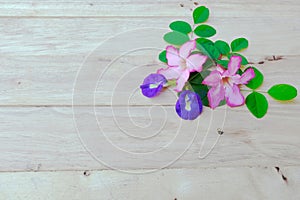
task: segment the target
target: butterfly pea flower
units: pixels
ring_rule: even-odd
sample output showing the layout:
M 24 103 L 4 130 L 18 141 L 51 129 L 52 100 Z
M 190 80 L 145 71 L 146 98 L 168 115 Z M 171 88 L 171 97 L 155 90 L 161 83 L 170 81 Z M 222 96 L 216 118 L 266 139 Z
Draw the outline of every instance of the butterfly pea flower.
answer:
M 191 53 L 196 47 L 196 42 L 195 40 L 191 40 L 182 45 L 180 49 L 179 50 L 176 48 L 172 46 L 168 46 L 166 49 L 166 56 L 167 60 L 168 68 L 163 68 L 158 70 L 157 73 L 162 75 L 166 77 L 166 79 L 171 80 L 169 79 L 174 79 L 176 80 L 176 84 L 175 91 L 180 92 L 181 92 L 185 84 L 188 80 L 191 71 L 192 72 L 196 72 L 194 71 L 201 72 L 202 70 L 202 65 L 206 62 L 207 58 L 208 57 L 198 53 L 192 54 Z
M 232 56 L 230 59 L 227 70 L 218 65 L 216 70 L 212 71 L 209 76 L 204 79 L 202 83 L 206 85 L 211 86 L 211 88 L 207 94 L 209 102 L 211 108 L 216 108 L 225 97 L 226 103 L 231 107 L 242 106 L 245 102 L 244 96 L 241 94 L 239 86 L 241 84 L 247 84 L 250 80 L 254 78 L 255 76 L 254 70 L 251 68 L 247 69 L 242 75 L 236 74 L 239 69 L 241 65 L 242 60 L 240 56 Z
M 143 95 L 150 98 L 158 95 L 161 90 L 162 90 L 164 86 L 167 82 L 167 80 L 163 75 L 159 74 L 150 74 L 144 79 L 143 83 L 140 87 Z
M 176 104 L 176 111 L 179 116 L 183 119 L 188 120 L 193 120 L 197 118 L 201 113 L 203 108 L 203 105 L 201 100 L 198 94 L 194 92 L 187 90 L 181 92 Z

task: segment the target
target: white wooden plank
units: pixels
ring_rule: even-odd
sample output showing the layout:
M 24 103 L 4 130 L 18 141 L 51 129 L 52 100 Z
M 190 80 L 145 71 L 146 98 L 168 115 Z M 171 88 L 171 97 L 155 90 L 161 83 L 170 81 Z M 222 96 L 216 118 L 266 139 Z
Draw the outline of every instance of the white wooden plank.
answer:
M 168 28 L 169 23 L 178 19 L 191 21 L 191 16 L 180 18 L 176 17 L 160 18 L 129 18 L 125 17 L 121 18 L 27 18 L 0 18 L 0 39 L 0 50 L 2 56 L 6 55 L 17 56 L 25 55 L 29 56 L 40 55 L 63 56 L 68 55 L 85 56 L 97 47 L 105 40 L 113 36 L 123 33 L 122 36 L 127 36 L 122 42 L 114 45 L 112 40 L 108 47 L 107 51 L 102 53 L 107 54 L 119 55 L 117 51 L 119 46 L 123 46 L 128 47 L 128 51 L 132 50 L 132 42 L 139 42 L 140 47 L 145 47 L 149 38 L 153 47 L 163 48 L 165 44 L 162 39 L 163 34 L 169 31 Z M 297 29 L 300 26 L 299 17 L 272 17 L 263 15 L 257 13 L 255 18 L 246 18 L 234 17 L 230 18 L 216 17 L 209 20 L 209 24 L 213 25 L 219 33 L 211 39 L 223 39 L 229 42 L 235 38 L 243 36 L 249 38 L 250 42 L 250 46 L 247 55 L 265 56 L 278 55 L 299 55 L 300 44 L 298 42 L 300 39 Z M 151 34 L 146 32 L 138 33 L 138 38 L 134 37 L 133 33 L 145 28 L 153 28 Z M 125 31 L 133 31 L 126 34 Z
M 80 67 L 83 58 L 72 56 L 30 56 L 10 57 L 0 56 L 2 73 L 0 75 L 1 82 L 0 97 L 0 105 L 68 105 L 72 105 L 72 93 L 77 71 Z M 166 91 L 156 98 L 148 99 L 142 96 L 138 88 L 144 77 L 148 74 L 156 71 L 160 67 L 156 57 L 158 52 L 152 51 L 150 56 L 131 56 L 125 57 L 116 62 L 107 69 L 100 80 L 100 84 L 95 93 L 95 105 L 151 105 L 155 104 L 168 105 L 174 105 L 177 97 L 170 91 Z M 293 85 L 299 89 L 300 83 L 300 73 L 298 65 L 300 57 L 298 56 L 293 57 L 289 56 L 277 61 L 268 61 L 264 60 L 264 64 L 255 64 L 265 75 L 265 84 L 258 90 L 267 91 L 273 84 L 282 83 L 288 83 Z M 77 93 L 77 99 L 74 103 L 77 105 L 92 105 L 94 102 L 94 89 L 97 85 L 97 79 L 111 60 L 106 57 L 101 59 L 96 57 L 90 64 L 85 66 L 90 66 L 90 71 L 86 73 L 86 78 L 84 77 L 77 84 L 84 88 Z M 251 56 L 249 60 L 256 62 L 262 61 L 256 57 Z M 299 97 L 295 103 L 299 104 Z M 89 85 L 94 86 L 87 90 Z M 130 73 L 126 74 L 129 70 L 133 70 Z
M 156 173 L 135 175 L 131 174 L 125 174 L 113 171 L 89 171 L 84 176 L 83 171 L 73 172 L 43 172 L 11 173 L 0 173 L 0 198 L 8 200 L 23 199 L 29 199 L 33 200 L 44 199 L 53 199 L 58 200 L 71 199 L 76 200 L 87 199 L 91 200 L 106 199 L 130 200 L 151 199 L 178 199 L 190 200 L 199 199 L 221 199 L 228 200 L 237 199 L 241 200 L 264 199 L 280 200 L 284 199 L 297 200 L 300 198 L 299 186 L 300 182 L 300 174 L 299 166 L 293 167 L 280 167 L 279 172 L 273 167 L 265 167 L 251 168 L 247 167 L 239 168 L 194 169 L 181 169 L 163 170 Z M 287 178 L 287 182 L 282 179 L 282 173 Z
M 207 140 L 204 144 L 202 156 L 208 151 L 218 136 L 217 129 L 222 127 L 225 110 L 220 108 L 212 114 L 207 108 L 199 119 L 195 121 L 181 121 L 176 114 L 173 106 L 164 107 L 165 112 L 159 107 L 152 108 L 151 112 L 152 122 L 148 112 L 149 107 L 129 107 L 129 114 L 126 107 L 113 108 L 114 116 L 110 107 L 96 107 L 96 115 L 100 125 L 96 124 L 93 107 L 76 107 L 76 124 L 79 131 L 79 135 L 87 149 L 95 155 L 98 161 L 91 157 L 81 143 L 76 131 L 71 107 L 20 107 L 2 107 L 0 111 L 1 131 L 0 135 L 1 141 L 0 152 L 0 171 L 66 170 L 91 169 L 105 169 L 111 167 L 123 170 L 130 169 L 144 169 L 155 170 L 163 167 L 180 168 L 231 166 L 263 166 L 286 165 L 300 165 L 299 126 L 299 104 L 288 104 L 284 107 L 273 104 L 270 108 L 268 115 L 262 120 L 255 119 L 244 109 L 231 109 L 227 113 L 224 129 L 225 133 L 211 155 L 202 161 L 197 158 L 204 136 L 208 130 L 211 116 L 213 120 Z M 118 149 L 110 144 L 109 140 L 120 148 L 134 153 L 127 153 Z M 125 135 L 125 133 L 140 137 L 150 137 L 145 139 L 138 139 Z
M 26 1 L 17 0 L 11 1 L 1 0 L 0 9 L 0 16 L 5 17 L 15 16 L 26 17 L 59 17 L 63 16 L 72 17 L 95 17 L 104 16 L 108 17 L 125 16 L 137 17 L 138 16 L 185 16 L 189 15 L 192 9 L 196 7 L 195 3 L 201 5 L 206 5 L 213 11 L 214 15 L 221 16 L 226 16 L 244 18 L 242 17 L 260 18 L 256 14 L 263 16 L 271 16 L 275 17 L 286 16 L 294 16 L 298 14 L 299 6 L 299 1 L 287 0 L 283 1 L 275 0 L 271 3 L 268 1 L 250 0 L 246 2 L 243 2 L 235 0 L 213 2 L 206 0 L 201 2 L 197 1 L 163 0 L 146 1 L 138 0 L 127 0 L 115 1 L 104 0 L 98 1 L 76 0 L 77 1 L 67 0 L 62 1 L 56 0 L 47 0 L 43 1 L 33 0 L 24 0 Z

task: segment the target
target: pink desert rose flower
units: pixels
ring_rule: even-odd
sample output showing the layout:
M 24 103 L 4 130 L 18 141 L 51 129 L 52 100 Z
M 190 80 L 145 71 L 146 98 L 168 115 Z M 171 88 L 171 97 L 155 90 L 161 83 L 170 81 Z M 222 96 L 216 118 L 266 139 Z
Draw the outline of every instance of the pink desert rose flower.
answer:
M 163 68 L 158 70 L 157 73 L 163 75 L 167 79 L 169 80 L 174 79 L 176 80 L 176 84 L 175 91 L 180 92 L 181 92 L 185 84 L 188 80 L 190 73 L 195 71 L 200 72 L 202 71 L 202 65 L 206 62 L 207 58 L 207 56 L 202 55 L 198 53 L 196 54 L 191 54 L 191 53 L 196 47 L 196 42 L 195 40 L 191 40 L 182 45 L 180 49 L 179 50 L 172 46 L 167 46 L 166 51 L 166 56 L 168 63 L 168 68 Z
M 216 70 L 212 71 L 209 76 L 204 79 L 202 83 L 206 85 L 211 86 L 211 88 L 207 94 L 210 106 L 213 109 L 217 107 L 221 101 L 225 98 L 226 102 L 230 107 L 234 107 L 239 106 L 244 104 L 245 100 L 243 95 L 241 94 L 239 86 L 241 84 L 247 84 L 250 80 L 254 78 L 255 76 L 254 70 L 251 68 L 247 69 L 242 75 L 236 74 L 241 65 L 241 61 L 242 61 L 241 57 L 237 56 L 232 56 L 230 59 L 227 70 L 218 65 Z

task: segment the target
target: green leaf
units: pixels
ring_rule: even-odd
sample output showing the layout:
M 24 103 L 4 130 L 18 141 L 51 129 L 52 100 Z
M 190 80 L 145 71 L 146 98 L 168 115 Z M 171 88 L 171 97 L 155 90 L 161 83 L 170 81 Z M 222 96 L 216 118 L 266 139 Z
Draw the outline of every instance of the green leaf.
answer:
M 166 50 L 162 51 L 159 55 L 159 60 L 165 63 L 167 63 L 166 52 Z
M 216 48 L 212 45 L 206 45 L 208 46 L 203 46 L 203 51 L 202 51 L 205 55 L 210 56 L 208 57 L 214 60 L 218 59 L 220 56 L 220 54 L 217 48 Z
M 206 21 L 207 21 L 207 20 L 209 16 L 209 9 L 204 6 L 199 6 L 201 7 L 196 8 L 193 13 L 193 17 L 195 25 L 196 24 L 202 23 Z
M 248 40 L 244 38 L 238 38 L 234 40 L 231 43 L 231 48 L 233 52 L 238 52 L 242 50 L 247 48 L 248 46 Z
M 230 48 L 228 44 L 224 41 L 220 40 L 219 40 L 215 42 L 215 45 L 216 47 L 222 55 L 226 55 L 230 53 Z
M 245 59 L 247 58 L 242 55 L 237 53 L 231 53 L 228 57 L 230 60 L 231 56 L 235 56 L 233 55 L 238 56 L 239 56 L 243 59 L 242 60 L 241 64 L 243 65 L 247 65 L 249 63 L 247 59 Z
M 173 31 L 173 32 L 166 33 L 164 36 L 164 39 L 167 43 L 180 46 L 181 45 L 185 43 L 190 40 L 189 36 L 185 34 L 181 33 L 177 31 Z
M 245 71 L 250 68 L 252 68 L 254 70 L 255 76 L 254 78 L 250 80 L 246 86 L 249 88 L 253 89 L 254 90 L 258 88 L 262 85 L 264 78 L 263 74 L 256 68 L 254 67 L 248 67 Z
M 207 39 L 203 38 L 200 38 L 196 39 L 196 48 L 202 53 L 205 55 L 206 55 L 211 59 L 215 60 L 219 58 L 220 57 L 220 53 L 216 47 L 215 48 L 214 43 Z
M 214 44 L 211 40 L 204 38 L 200 38 L 196 39 L 197 44 L 206 45 L 214 45 Z
M 205 63 L 204 62 L 202 71 L 205 71 L 213 66 L 215 66 L 215 63 L 213 59 L 207 59 Z
M 238 69 L 237 74 L 242 75 L 243 73 L 244 72 L 240 69 Z
M 229 60 L 217 60 L 216 62 L 223 67 L 227 69 L 228 67 Z
M 273 86 L 268 90 L 268 94 L 272 97 L 277 100 L 285 101 L 294 99 L 297 95 L 297 89 L 294 87 L 290 85 L 286 84 L 278 84 Z
M 207 25 L 201 25 L 197 27 L 194 31 L 195 34 L 200 37 L 211 37 L 215 35 L 216 34 L 216 30 L 211 26 Z
M 191 84 L 191 86 L 194 92 L 198 94 L 200 97 L 203 105 L 208 107 L 209 105 L 207 94 L 209 90 L 209 89 L 206 85 L 200 84 Z
M 172 22 L 169 26 L 171 30 L 172 28 L 172 30 L 186 34 L 190 33 L 192 30 L 191 26 L 187 22 L 181 21 L 176 21 Z
M 210 71 L 206 70 L 207 71 L 197 72 L 191 72 L 188 81 L 191 85 L 194 84 L 202 84 L 202 82 L 210 73 Z
M 202 84 L 202 82 L 206 76 L 207 77 L 210 73 L 210 71 L 202 71 L 201 73 L 197 72 L 192 72 L 188 81 L 192 90 L 197 93 L 200 97 L 204 106 L 209 106 L 208 97 L 207 99 L 207 94 L 209 90 L 208 86 Z
M 247 96 L 246 101 L 246 105 L 249 110 L 256 118 L 260 118 L 264 117 L 267 112 L 268 108 L 268 102 L 266 98 L 263 94 L 257 92 L 253 92 Z

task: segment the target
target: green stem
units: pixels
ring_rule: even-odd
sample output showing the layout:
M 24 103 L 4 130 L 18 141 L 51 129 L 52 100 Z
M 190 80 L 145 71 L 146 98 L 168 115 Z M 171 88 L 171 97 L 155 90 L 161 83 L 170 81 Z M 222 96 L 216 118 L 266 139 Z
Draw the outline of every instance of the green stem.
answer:
M 241 91 L 250 92 L 258 92 L 267 94 L 269 92 L 264 91 L 260 91 L 247 89 L 241 89 Z
M 175 86 L 176 86 L 176 80 L 168 80 L 168 81 L 165 85 L 164 87 Z
M 192 29 L 191 36 L 191 40 L 195 39 L 194 38 L 194 34 L 195 24 L 193 24 Z

